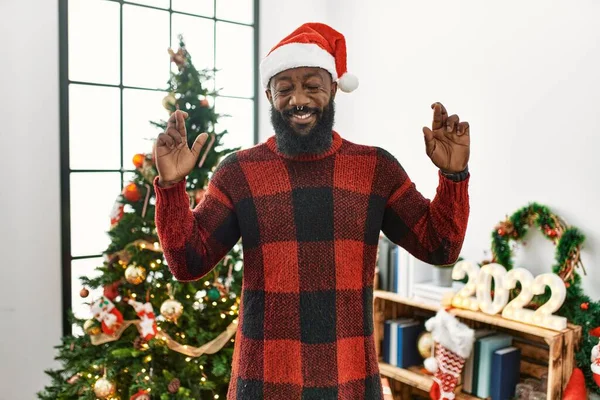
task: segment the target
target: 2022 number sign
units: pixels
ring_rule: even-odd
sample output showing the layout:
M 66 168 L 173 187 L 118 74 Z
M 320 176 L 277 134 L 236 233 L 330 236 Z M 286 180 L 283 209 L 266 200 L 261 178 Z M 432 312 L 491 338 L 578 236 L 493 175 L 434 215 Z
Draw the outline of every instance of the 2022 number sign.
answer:
M 460 261 L 454 267 L 452 275 L 453 279 L 460 280 L 468 278 L 466 285 L 453 297 L 452 302 L 453 307 L 475 311 L 480 310 L 486 314 L 493 315 L 501 313 L 503 318 L 555 330 L 561 330 L 566 328 L 567 322 L 566 318 L 553 315 L 565 301 L 566 293 L 566 288 L 561 278 L 553 273 L 544 273 L 534 278 L 530 271 L 523 268 L 516 268 L 507 272 L 502 265 L 495 263 L 486 264 L 482 267 L 468 261 Z M 524 309 L 530 302 L 534 295 L 544 294 L 547 285 L 551 290 L 551 298 L 544 304 L 536 310 Z M 514 289 L 518 281 L 521 283 L 521 290 L 518 296 L 509 302 L 509 290 Z M 493 300 L 491 294 L 492 290 L 491 285 L 493 279 L 495 283 Z

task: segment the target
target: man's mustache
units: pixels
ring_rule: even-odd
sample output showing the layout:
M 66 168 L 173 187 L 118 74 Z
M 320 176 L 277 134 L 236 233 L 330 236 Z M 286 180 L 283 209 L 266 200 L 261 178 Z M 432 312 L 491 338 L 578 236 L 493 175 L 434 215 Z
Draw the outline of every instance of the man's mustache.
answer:
M 319 108 L 303 106 L 301 110 L 300 110 L 296 107 L 292 107 L 288 109 L 282 110 L 281 114 L 288 118 L 293 116 L 293 115 L 297 113 L 304 114 L 308 112 L 312 114 L 319 114 L 322 112 Z

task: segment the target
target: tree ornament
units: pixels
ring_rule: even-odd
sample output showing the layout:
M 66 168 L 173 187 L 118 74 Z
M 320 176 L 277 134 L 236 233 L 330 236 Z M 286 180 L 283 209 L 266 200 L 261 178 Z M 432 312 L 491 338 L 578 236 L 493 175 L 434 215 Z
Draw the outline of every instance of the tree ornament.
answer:
M 171 57 L 171 62 L 173 62 L 177 66 L 179 71 L 180 71 L 185 67 L 186 59 L 186 53 L 185 49 L 181 48 L 179 48 L 177 52 L 175 52 L 170 48 L 169 47 L 168 51 Z
M 107 298 L 112 301 L 116 300 L 115 299 L 119 294 L 118 289 L 121 284 L 121 280 L 119 280 L 112 283 L 105 285 L 103 289 L 103 295 Z
M 97 321 L 93 319 L 89 319 L 84 323 L 83 328 L 84 332 L 92 337 L 101 333 L 101 327 L 98 321 Z
M 87 298 L 89 295 L 89 290 L 85 287 L 80 290 L 80 297 L 85 298 Z
M 201 100 L 200 101 L 200 106 L 206 108 L 210 107 L 209 106 L 209 101 L 205 98 Z
M 102 399 L 105 399 L 115 394 L 116 392 L 116 388 L 115 383 L 109 380 L 105 377 L 101 377 L 103 378 L 98 379 L 94 385 L 94 391 L 95 395 Z
M 143 282 L 146 278 L 146 269 L 143 267 L 135 264 L 131 264 L 126 269 L 124 274 L 127 281 L 128 282 L 134 285 L 138 285 Z
M 138 168 L 142 168 L 143 165 L 146 158 L 144 154 L 139 153 L 134 155 L 132 161 L 135 167 Z
M 163 98 L 162 103 L 163 107 L 171 114 L 177 107 L 177 100 L 174 94 L 175 93 L 169 93 L 168 95 Z
M 168 292 L 170 299 L 168 299 L 162 303 L 160 310 L 161 315 L 171 322 L 177 323 L 177 319 L 181 316 L 183 312 L 183 308 L 182 304 L 178 301 L 174 299 L 172 286 L 170 282 L 167 285 Z
M 180 387 L 180 380 L 177 378 L 173 378 L 168 385 L 168 391 L 173 394 L 177 393 Z
M 91 308 L 92 313 L 97 321 L 101 322 L 102 332 L 108 335 L 113 335 L 115 332 L 123 322 L 123 316 L 110 300 L 103 296 L 102 295 L 99 299 L 92 303 Z
M 141 194 L 138 187 L 135 183 L 132 182 L 127 185 L 123 190 L 123 197 L 127 200 L 131 202 L 138 202 L 141 198 Z
M 149 302 L 144 303 L 138 302 L 132 299 L 129 299 L 128 302 L 134 309 L 136 313 L 140 318 L 139 328 L 141 337 L 147 341 L 151 339 L 155 336 L 157 332 L 157 328 L 156 319 L 153 309 L 152 304 Z
M 140 389 L 138 392 L 130 397 L 130 400 L 152 400 L 148 391 L 143 389 Z
M 434 344 L 433 339 L 431 333 L 427 332 L 422 332 L 419 337 L 417 344 L 418 351 L 422 358 L 426 359 L 432 356 L 432 348 Z
M 214 301 L 218 300 L 221 296 L 221 295 L 220 291 L 216 288 L 212 287 L 214 288 L 209 289 L 207 294 L 209 299 L 213 301 Z
M 582 310 L 587 311 L 589 308 L 589 303 L 587 302 L 585 302 L 581 304 L 580 307 Z
M 169 321 L 176 323 L 178 318 L 182 315 L 183 311 L 183 307 L 181 303 L 175 299 L 171 298 L 172 299 L 168 299 L 162 303 L 160 310 L 161 315 L 165 317 Z
M 124 204 L 119 200 L 121 199 L 117 198 L 109 215 L 111 228 L 115 226 L 122 218 L 124 215 Z

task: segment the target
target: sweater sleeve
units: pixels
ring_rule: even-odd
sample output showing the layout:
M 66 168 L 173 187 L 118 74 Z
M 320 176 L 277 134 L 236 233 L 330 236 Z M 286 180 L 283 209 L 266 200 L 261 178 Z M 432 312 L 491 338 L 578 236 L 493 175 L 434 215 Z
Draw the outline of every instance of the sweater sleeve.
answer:
M 382 227 L 382 231 L 390 240 L 404 248 L 415 257 L 429 264 L 436 265 L 444 265 L 453 264 L 458 259 L 463 243 L 467 227 L 470 209 L 468 191 L 470 173 L 463 180 L 456 182 L 446 177 L 438 171 L 438 184 L 435 197 L 431 200 L 424 197 L 418 190 L 396 158 L 383 149 L 382 154 L 382 173 L 391 184 L 387 191 L 389 194 L 385 208 Z
M 230 251 L 240 238 L 239 226 L 232 201 L 224 189 L 223 180 L 223 170 L 217 167 L 207 187 L 204 197 L 192 211 L 184 180 L 171 187 L 163 188 L 158 185 L 158 176 L 154 182 L 156 194 L 156 210 L 155 219 L 158 236 L 169 268 L 178 281 L 191 281 L 199 279 L 208 274 L 226 254 Z

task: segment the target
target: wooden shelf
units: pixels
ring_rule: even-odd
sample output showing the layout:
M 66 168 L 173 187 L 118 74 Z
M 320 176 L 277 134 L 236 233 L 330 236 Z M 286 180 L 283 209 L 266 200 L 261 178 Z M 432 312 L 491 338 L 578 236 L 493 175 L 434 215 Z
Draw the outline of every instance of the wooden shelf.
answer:
M 477 329 L 481 328 L 492 329 L 509 334 L 514 338 L 513 345 L 521 349 L 522 355 L 520 368 L 522 376 L 530 376 L 538 379 L 544 374 L 548 374 L 548 399 L 559 399 L 570 377 L 575 364 L 574 355 L 580 342 L 582 330 L 581 326 L 570 324 L 563 330 L 552 330 L 505 319 L 498 315 L 493 315 L 463 309 L 451 308 L 448 312 L 472 328 Z M 377 351 L 381 362 L 380 347 L 383 336 L 383 325 L 385 320 L 401 317 L 411 317 L 418 316 L 423 319 L 433 315 L 443 306 L 418 302 L 395 293 L 381 290 L 374 290 L 374 320 L 377 342 Z M 432 383 L 432 377 L 421 373 L 418 368 L 406 369 L 399 368 L 380 362 L 381 374 L 399 382 L 403 386 L 427 392 L 430 388 Z M 460 387 L 456 394 L 456 399 L 479 399 L 464 393 L 460 392 Z
M 385 376 L 411 386 L 425 392 L 429 392 L 433 381 L 431 376 L 421 373 L 418 368 L 414 368 L 412 367 L 408 369 L 399 368 L 386 363 L 379 362 L 380 373 Z M 461 392 L 460 387 L 457 387 L 455 394 L 457 400 L 482 400 L 478 397 L 475 397 Z
M 560 331 L 543 328 L 531 325 L 527 325 L 516 321 L 505 319 L 499 315 L 491 315 L 480 312 L 476 312 L 464 309 L 452 308 L 449 313 L 458 317 L 473 321 L 481 322 L 490 325 L 520 332 L 551 340 L 556 337 L 561 336 L 574 327 L 571 324 L 567 329 Z M 417 302 L 392 292 L 378 290 L 374 290 L 374 297 L 389 300 L 411 306 L 436 312 L 443 307 L 430 304 L 425 304 Z

